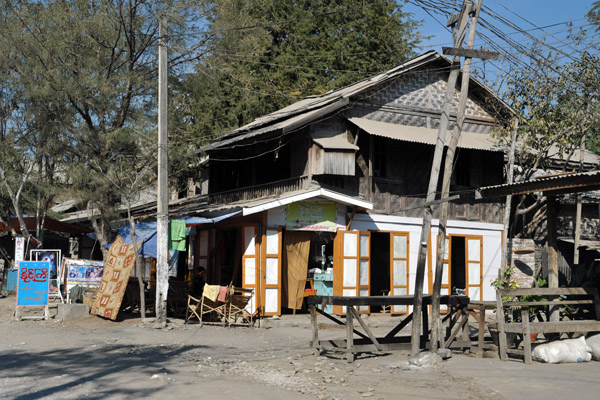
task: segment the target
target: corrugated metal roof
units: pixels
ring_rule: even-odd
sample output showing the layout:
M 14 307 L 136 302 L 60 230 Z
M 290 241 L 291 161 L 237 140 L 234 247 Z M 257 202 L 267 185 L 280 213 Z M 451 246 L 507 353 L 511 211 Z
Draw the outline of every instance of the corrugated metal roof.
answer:
M 325 149 L 338 150 L 358 150 L 359 147 L 349 142 L 344 137 L 335 136 L 337 137 L 333 137 L 313 138 L 312 140 L 321 147 Z
M 540 192 L 544 192 L 552 194 L 559 194 L 585 192 L 592 191 L 600 189 L 600 170 L 587 172 L 566 174 L 559 174 L 541 177 L 528 181 L 506 184 L 482 187 L 477 190 L 478 194 L 483 197 L 495 197 Z
M 340 89 L 317 96 L 312 96 L 299 101 L 277 111 L 261 117 L 248 124 L 225 135 L 215 142 L 204 147 L 200 151 L 210 151 L 230 145 L 238 141 L 245 140 L 263 134 L 280 130 L 284 134 L 300 128 L 310 123 L 319 117 L 342 108 L 347 105 L 351 97 L 384 81 L 395 78 L 405 73 L 435 60 L 444 60 L 450 65 L 451 61 L 435 50 L 431 50 L 390 70 Z M 471 76 L 471 80 L 477 86 L 495 98 L 512 114 L 512 109 L 505 103 L 488 87 Z
M 370 120 L 363 118 L 348 118 L 349 121 L 365 131 L 371 134 L 398 140 L 433 145 L 437 142 L 438 130 L 434 129 L 396 124 Z M 504 149 L 488 134 L 484 134 L 468 132 L 462 132 L 458 147 L 470 149 L 492 151 L 501 151 Z M 450 138 L 449 133 L 446 138 L 447 143 Z

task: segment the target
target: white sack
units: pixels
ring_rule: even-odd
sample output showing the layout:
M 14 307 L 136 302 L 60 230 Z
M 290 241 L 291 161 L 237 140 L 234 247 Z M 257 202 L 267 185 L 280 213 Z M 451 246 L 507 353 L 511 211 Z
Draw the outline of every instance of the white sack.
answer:
M 591 348 L 592 356 L 596 359 L 600 359 L 600 334 L 596 334 L 592 336 L 591 336 L 586 339 L 586 344 Z
M 571 362 L 589 362 L 591 359 L 591 348 L 586 343 L 585 337 L 582 337 L 575 339 L 560 340 L 549 343 L 536 346 L 532 354 L 532 358 L 537 361 L 550 363 Z

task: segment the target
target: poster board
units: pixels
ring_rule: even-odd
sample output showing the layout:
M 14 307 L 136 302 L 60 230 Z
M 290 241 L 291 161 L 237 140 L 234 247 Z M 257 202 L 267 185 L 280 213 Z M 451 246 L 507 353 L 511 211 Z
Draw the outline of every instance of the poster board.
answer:
M 15 236 L 15 253 L 14 260 L 16 266 L 19 262 L 24 260 L 25 246 L 25 237 L 21 236 L 17 236 L 16 238 Z
M 61 292 L 61 288 L 64 281 L 61 266 L 62 259 L 61 258 L 61 249 L 37 249 L 30 251 L 30 255 L 31 261 L 46 261 L 50 263 L 50 297 L 54 298 L 59 297 L 62 303 L 63 299 Z
M 50 263 L 47 261 L 43 262 L 39 261 L 20 261 L 18 267 L 16 310 L 15 316 L 20 319 L 20 307 L 27 307 L 44 306 L 44 313 L 41 318 L 49 319 L 48 306 L 50 274 Z M 39 316 L 32 318 L 40 318 Z
M 62 269 L 66 277 L 65 289 L 67 294 L 67 302 L 69 302 L 69 293 L 70 289 L 77 285 L 88 288 L 98 289 L 104 272 L 104 263 L 101 261 L 69 258 L 64 257 Z

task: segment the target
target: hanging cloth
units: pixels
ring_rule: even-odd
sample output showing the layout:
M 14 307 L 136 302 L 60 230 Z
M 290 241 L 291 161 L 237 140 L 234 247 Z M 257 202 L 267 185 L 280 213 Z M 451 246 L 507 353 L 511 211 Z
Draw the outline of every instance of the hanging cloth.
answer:
M 182 251 L 186 251 L 186 225 L 184 220 L 170 220 L 169 241 L 169 248 L 175 250 Z
M 311 233 L 303 231 L 286 231 L 284 235 L 285 249 L 286 253 L 287 275 L 283 276 L 288 279 L 285 286 L 287 289 L 287 307 L 293 309 L 300 309 L 302 305 L 307 275 Z

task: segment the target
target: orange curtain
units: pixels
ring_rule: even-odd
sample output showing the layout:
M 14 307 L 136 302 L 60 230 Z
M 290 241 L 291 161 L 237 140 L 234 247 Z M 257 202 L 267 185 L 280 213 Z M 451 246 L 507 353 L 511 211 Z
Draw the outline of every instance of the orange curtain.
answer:
M 287 274 L 283 276 L 287 279 L 285 283 L 287 298 L 287 307 L 293 309 L 300 309 L 302 304 L 307 275 L 311 233 L 303 231 L 286 231 L 284 236 L 285 250 L 285 261 Z

